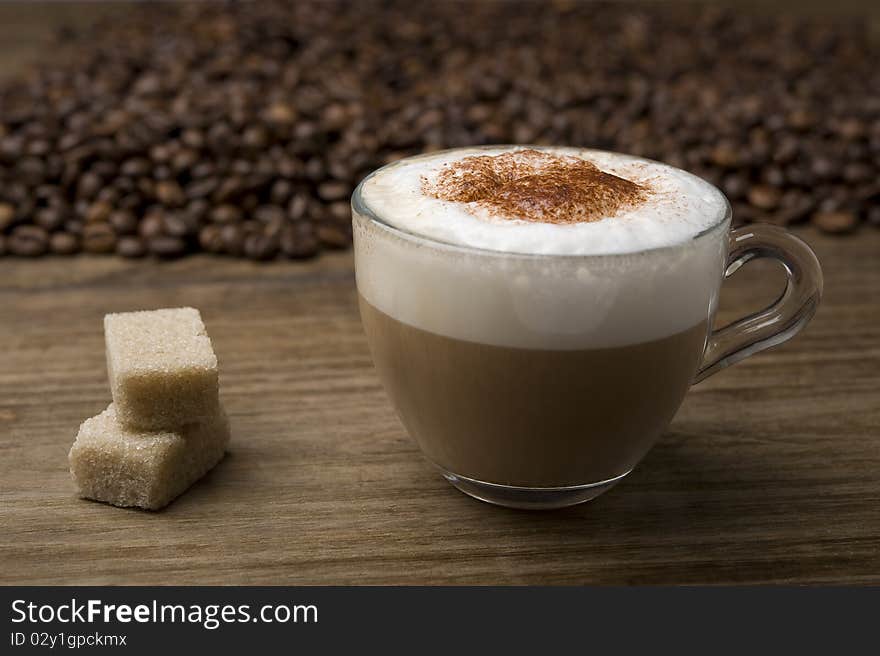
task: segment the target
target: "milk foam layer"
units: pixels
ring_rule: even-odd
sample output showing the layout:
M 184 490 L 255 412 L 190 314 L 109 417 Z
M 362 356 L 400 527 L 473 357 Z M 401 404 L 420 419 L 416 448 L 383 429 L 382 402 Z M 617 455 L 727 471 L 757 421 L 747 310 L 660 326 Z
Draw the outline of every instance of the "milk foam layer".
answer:
M 579 245 L 573 242 L 603 221 L 572 226 L 541 224 L 515 225 L 513 232 L 493 223 L 483 229 L 480 220 L 434 199 L 420 200 L 415 190 L 425 159 L 404 160 L 365 182 L 360 192 L 369 191 L 369 197 L 354 198 L 354 233 L 357 286 L 363 298 L 381 312 L 412 326 L 449 337 L 498 346 L 553 349 L 610 348 L 665 338 L 713 318 L 727 253 L 726 200 L 709 185 L 681 171 L 652 163 L 655 186 L 681 189 L 680 196 L 667 198 L 670 215 L 661 214 L 657 205 L 629 220 L 629 231 L 599 227 L 607 245 L 634 247 L 637 238 L 653 247 L 641 251 L 577 257 L 598 247 L 596 241 Z M 645 228 L 646 235 L 639 236 L 635 225 L 650 226 L 650 216 L 676 227 L 676 241 L 671 241 L 671 232 Z M 614 163 L 645 162 L 618 155 L 578 151 Z M 402 207 L 417 208 L 422 238 L 411 234 L 417 218 L 405 219 Z M 469 149 L 433 156 L 426 161 L 447 161 L 474 153 Z M 498 249 L 529 245 L 536 254 L 501 253 Z M 395 202 L 393 179 L 401 179 L 400 203 Z M 562 256 L 542 255 L 539 247 Z M 402 231 L 390 230 L 384 223 L 392 223 Z M 425 226 L 434 226 L 438 232 L 429 234 Z M 437 242 L 462 242 L 461 247 Z M 698 206 L 706 210 L 706 215 L 697 215 Z M 693 213 L 682 213 L 681 207 L 688 207 Z M 381 188 L 370 182 L 379 179 Z
M 558 155 L 579 157 L 593 163 L 600 169 L 649 188 L 648 198 L 634 207 L 623 207 L 615 214 L 598 221 L 563 225 L 523 221 L 515 216 L 497 217 L 484 211 L 473 203 L 453 202 L 435 198 L 425 191 L 424 186 L 434 184 L 442 171 L 456 161 L 474 155 L 496 155 L 513 150 L 510 146 L 484 149 L 462 149 L 402 160 L 383 169 L 365 181 L 361 189 L 362 203 L 384 221 L 402 230 L 447 243 L 484 249 L 527 254 L 618 254 L 635 252 L 682 243 L 721 221 L 727 212 L 727 201 L 717 189 L 696 176 L 660 163 L 619 154 L 581 149 L 553 148 L 542 150 Z

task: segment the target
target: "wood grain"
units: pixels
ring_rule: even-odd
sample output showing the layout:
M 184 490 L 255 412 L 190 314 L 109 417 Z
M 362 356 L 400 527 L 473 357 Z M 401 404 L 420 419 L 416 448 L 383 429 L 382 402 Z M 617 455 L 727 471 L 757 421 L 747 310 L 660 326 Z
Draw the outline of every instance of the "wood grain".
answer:
M 56 35 L 61 29 L 78 30 L 90 27 L 100 20 L 121 16 L 134 9 L 134 3 L 116 2 L 107 2 L 100 0 L 83 0 L 59 2 L 52 0 L 29 0 L 25 2 L 0 2 L 0 81 L 17 76 L 50 59 L 55 60 L 76 55 L 69 52 L 69 47 L 57 40 Z
M 10 584 L 312 584 L 857 583 L 880 582 L 880 230 L 834 239 L 807 232 L 826 270 L 826 295 L 815 321 L 795 341 L 750 359 L 694 387 L 667 434 L 625 483 L 585 506 L 549 513 L 504 510 L 471 500 L 450 487 L 423 460 L 399 424 L 376 378 L 358 318 L 350 253 L 335 254 L 314 262 L 254 264 L 201 256 L 169 263 L 92 258 L 0 261 L 0 582 Z M 234 427 L 231 453 L 207 478 L 161 513 L 124 510 L 76 498 L 67 467 L 67 452 L 80 422 L 109 403 L 100 320 L 106 312 L 186 304 L 201 308 L 221 361 L 223 396 Z M 748 266 L 725 286 L 721 319 L 728 319 L 772 298 L 779 276 L 758 264 Z

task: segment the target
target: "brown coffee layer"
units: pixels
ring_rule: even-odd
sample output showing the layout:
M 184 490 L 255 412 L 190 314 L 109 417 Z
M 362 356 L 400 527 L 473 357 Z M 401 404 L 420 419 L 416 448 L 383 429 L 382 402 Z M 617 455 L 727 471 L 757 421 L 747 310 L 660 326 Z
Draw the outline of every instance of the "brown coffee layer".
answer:
M 406 428 L 432 462 L 453 473 L 486 482 L 527 487 L 551 487 L 590 484 L 614 478 L 631 470 L 666 429 L 692 382 L 702 351 L 707 329 L 706 320 L 678 333 L 647 342 L 617 347 L 562 350 L 502 347 L 451 338 L 410 326 L 388 316 L 360 296 L 361 314 L 377 371 Z
M 595 221 L 613 216 L 625 207 L 633 207 L 645 202 L 649 192 L 647 187 L 604 171 L 582 158 L 527 149 L 495 155 L 472 156 L 447 164 L 433 181 L 423 180 L 423 192 L 441 200 L 473 204 L 473 210 L 480 209 L 497 218 L 556 224 L 569 224 Z

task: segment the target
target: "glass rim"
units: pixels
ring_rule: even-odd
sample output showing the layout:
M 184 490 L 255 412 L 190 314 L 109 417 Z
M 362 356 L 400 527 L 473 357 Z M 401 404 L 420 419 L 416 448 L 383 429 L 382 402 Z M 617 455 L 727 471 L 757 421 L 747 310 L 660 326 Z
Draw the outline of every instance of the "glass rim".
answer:
M 542 259 L 579 258 L 600 258 L 629 257 L 677 249 L 711 235 L 718 229 L 729 226 L 732 218 L 732 209 L 729 199 L 716 185 L 693 173 L 657 160 L 609 150 L 585 147 L 519 144 L 493 144 L 487 145 L 457 147 L 408 156 L 388 163 L 374 170 L 362 179 L 356 187 L 351 198 L 351 205 L 353 213 L 365 218 L 378 227 L 404 240 L 418 243 L 435 248 L 486 256 L 493 256 Z M 578 150 L 624 156 L 669 167 L 699 179 L 714 189 L 724 201 L 725 206 L 720 219 L 705 228 L 686 241 L 672 244 L 619 253 L 574 254 L 570 253 L 527 253 L 515 251 L 501 251 L 453 243 L 430 237 L 397 227 L 389 223 L 367 205 L 363 198 L 362 189 L 367 181 L 389 168 L 406 161 L 432 157 L 459 150 L 493 150 L 503 148 L 531 149 L 540 150 L 557 150 L 561 149 Z

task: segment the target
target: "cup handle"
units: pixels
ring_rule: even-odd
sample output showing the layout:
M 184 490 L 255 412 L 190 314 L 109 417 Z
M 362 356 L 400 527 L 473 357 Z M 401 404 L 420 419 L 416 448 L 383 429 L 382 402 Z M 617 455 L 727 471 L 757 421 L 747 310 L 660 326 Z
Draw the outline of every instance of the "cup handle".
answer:
M 750 260 L 767 257 L 778 261 L 786 271 L 787 281 L 783 294 L 772 304 L 763 310 L 745 317 L 709 333 L 701 364 L 694 381 L 699 382 L 711 375 L 753 354 L 787 341 L 807 325 L 817 309 L 823 291 L 823 275 L 816 256 L 807 244 L 787 231 L 771 225 L 755 224 L 733 230 L 730 235 L 730 244 L 725 279 L 729 277 Z

